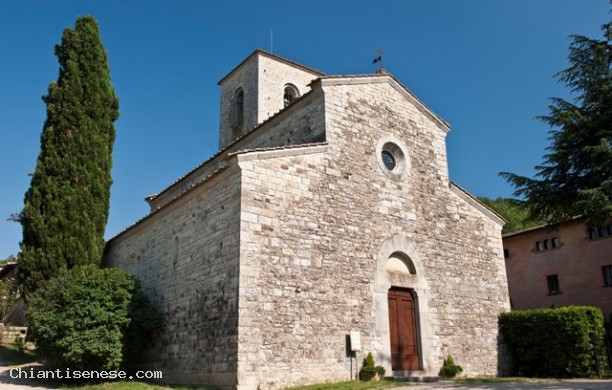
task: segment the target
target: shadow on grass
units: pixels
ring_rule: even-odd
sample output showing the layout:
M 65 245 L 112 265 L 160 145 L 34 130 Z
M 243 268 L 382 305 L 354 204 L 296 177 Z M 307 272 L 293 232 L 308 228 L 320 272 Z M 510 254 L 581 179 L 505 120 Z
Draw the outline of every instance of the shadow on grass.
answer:
M 21 351 L 14 346 L 10 344 L 0 344 L 0 366 L 6 367 L 9 366 L 24 365 L 22 364 L 34 363 L 37 361 L 37 357 L 34 351 L 28 350 L 28 349 Z

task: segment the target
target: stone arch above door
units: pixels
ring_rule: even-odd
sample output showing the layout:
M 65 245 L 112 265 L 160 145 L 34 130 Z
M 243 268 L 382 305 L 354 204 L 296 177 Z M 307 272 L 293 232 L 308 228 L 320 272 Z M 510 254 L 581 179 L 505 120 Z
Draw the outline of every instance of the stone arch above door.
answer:
M 417 309 L 419 332 L 419 342 L 421 353 L 421 359 L 422 375 L 430 375 L 434 370 L 435 365 L 433 352 L 434 336 L 432 324 L 434 314 L 430 312 L 428 303 L 431 295 L 428 285 L 427 272 L 417 247 L 407 236 L 396 234 L 383 241 L 376 256 L 376 269 L 375 282 L 372 287 L 374 300 L 375 329 L 372 347 L 378 361 L 391 373 L 391 356 L 388 299 L 388 291 L 393 288 L 402 288 L 412 290 L 418 298 Z

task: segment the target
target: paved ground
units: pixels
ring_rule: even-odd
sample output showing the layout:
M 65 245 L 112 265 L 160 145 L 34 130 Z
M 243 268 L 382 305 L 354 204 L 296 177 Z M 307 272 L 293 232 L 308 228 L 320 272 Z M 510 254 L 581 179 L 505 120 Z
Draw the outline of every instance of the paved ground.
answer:
M 409 387 L 397 389 L 398 390 L 432 390 L 436 389 L 457 390 L 477 389 L 482 390 L 612 390 L 612 380 L 567 380 L 565 381 L 554 381 L 523 383 L 475 383 L 459 384 L 452 382 L 441 381 L 436 383 L 416 384 Z
M 17 368 L 21 368 L 23 370 L 29 370 L 30 367 L 34 367 L 37 365 L 27 364 L 26 365 L 9 367 L 1 366 L 0 364 L 0 390 L 37 390 L 52 389 L 49 387 L 45 387 L 38 382 L 35 382 L 31 380 L 23 379 L 19 379 L 11 378 L 11 369 Z M 16 375 L 15 371 L 12 372 L 13 376 Z

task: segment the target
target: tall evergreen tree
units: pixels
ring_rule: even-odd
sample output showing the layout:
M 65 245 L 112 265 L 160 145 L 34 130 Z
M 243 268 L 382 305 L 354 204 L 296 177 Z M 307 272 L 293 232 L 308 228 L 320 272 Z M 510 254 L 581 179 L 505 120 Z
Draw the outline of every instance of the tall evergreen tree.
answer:
M 57 275 L 61 269 L 86 264 L 99 264 L 104 246 L 104 231 L 108 216 L 111 182 L 112 150 L 115 137 L 114 121 L 119 117 L 118 102 L 111 82 L 107 55 L 100 38 L 98 24 L 91 15 L 77 18 L 74 30 L 68 27 L 63 33 L 61 45 L 55 45 L 55 53 L 60 64 L 58 80 L 49 84 L 48 94 L 42 98 L 47 107 L 47 116 L 41 136 L 41 147 L 31 185 L 25 196 L 25 205 L 20 217 L 23 233 L 19 258 L 19 278 L 25 294 L 33 292 L 47 280 Z
M 612 48 L 611 44 L 612 32 L 612 21 L 602 27 L 604 39 L 599 41 L 582 36 L 572 36 L 573 40 L 569 49 L 569 61 L 571 66 L 557 75 L 576 95 L 575 104 L 559 98 L 552 99 L 552 103 L 549 107 L 550 113 L 539 118 L 551 126 L 550 137 L 551 143 L 544 157 L 544 164 L 536 167 L 538 172 L 535 179 L 529 178 L 506 172 L 499 174 L 515 186 L 515 195 L 524 198 L 529 205 L 534 218 L 554 222 L 562 221 L 577 216 L 584 216 L 590 224 L 597 224 L 612 214 Z

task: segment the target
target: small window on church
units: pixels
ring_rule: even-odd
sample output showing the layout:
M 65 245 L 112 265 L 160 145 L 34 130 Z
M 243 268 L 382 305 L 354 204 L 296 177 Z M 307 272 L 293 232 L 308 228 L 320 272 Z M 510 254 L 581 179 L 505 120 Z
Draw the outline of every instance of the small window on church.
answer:
M 379 141 L 376 147 L 376 159 L 380 168 L 385 175 L 393 180 L 400 181 L 404 179 L 407 171 L 409 171 L 409 159 L 406 150 L 406 146 L 404 145 L 398 140 L 391 137 L 386 137 Z
M 286 107 L 292 103 L 293 101 L 299 97 L 299 92 L 295 86 L 291 84 L 287 84 L 284 89 L 284 93 L 283 97 L 284 107 Z
M 233 108 L 233 127 L 241 127 L 243 123 L 244 119 L 244 93 L 242 89 L 238 89 L 235 94 Z
M 393 171 L 396 167 L 397 165 L 395 157 L 391 152 L 387 150 L 382 150 L 381 155 L 382 159 L 385 166 L 389 171 Z

